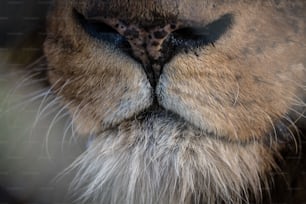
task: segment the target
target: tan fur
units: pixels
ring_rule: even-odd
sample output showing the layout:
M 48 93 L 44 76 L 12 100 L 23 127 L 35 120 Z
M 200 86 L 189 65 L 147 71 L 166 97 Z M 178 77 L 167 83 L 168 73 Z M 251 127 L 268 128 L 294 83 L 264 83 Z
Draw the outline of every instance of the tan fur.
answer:
M 167 203 L 230 202 L 234 203 L 241 202 L 248 197 L 248 189 L 257 195 L 260 191 L 260 180 L 266 180 L 265 174 L 274 166 L 273 155 L 279 150 L 277 128 L 293 112 L 300 112 L 305 106 L 302 101 L 305 96 L 306 36 L 306 18 L 304 12 L 306 5 L 303 0 L 273 2 L 275 1 L 204 1 L 200 0 L 152 1 L 93 1 L 57 1 L 49 16 L 47 37 L 44 46 L 49 68 L 48 76 L 55 93 L 62 98 L 62 105 L 67 106 L 79 133 L 87 135 L 98 135 L 89 148 L 74 166 L 80 168 L 80 173 L 75 182 L 82 187 L 86 184 L 84 197 L 86 201 L 93 199 L 100 203 Z M 205 25 L 228 13 L 234 16 L 233 26 L 213 45 L 198 48 L 188 53 L 179 53 L 166 63 L 155 90 L 151 86 L 141 65 L 137 62 L 111 45 L 98 41 L 87 35 L 73 17 L 72 7 L 86 15 L 92 13 L 114 17 L 136 24 L 149 24 L 158 19 L 176 19 L 191 25 Z M 151 112 L 147 110 L 153 103 L 153 90 L 155 92 L 158 102 L 166 111 Z

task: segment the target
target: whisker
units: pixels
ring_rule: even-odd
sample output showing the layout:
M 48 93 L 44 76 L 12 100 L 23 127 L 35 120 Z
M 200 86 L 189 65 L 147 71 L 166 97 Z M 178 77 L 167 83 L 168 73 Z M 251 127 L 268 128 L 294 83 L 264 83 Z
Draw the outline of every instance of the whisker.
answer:
M 64 149 L 64 144 L 66 141 L 67 135 L 69 130 L 71 130 L 71 128 L 72 122 L 70 118 L 69 120 L 67 120 L 65 125 L 64 127 L 64 131 L 61 144 L 61 150 L 63 153 Z M 69 112 L 68 115 L 70 115 Z
M 47 91 L 45 96 L 42 100 L 38 108 L 36 116 L 33 124 L 35 126 L 38 122 L 38 118 L 39 120 L 41 113 L 42 115 L 42 107 L 44 104 L 46 99 L 50 94 L 52 90 L 57 84 L 61 79 L 58 79 Z
M 0 73 L 0 80 L 5 81 L 9 81 L 9 79 L 14 78 L 15 78 L 22 75 L 22 76 L 27 75 L 28 75 L 28 72 L 26 72 L 23 70 L 13 70 L 15 71 L 9 70 L 11 71 L 8 71 L 4 73 Z
M 37 74 L 32 74 L 28 76 L 26 76 L 15 86 L 10 90 L 9 90 L 7 95 L 3 100 L 3 104 L 7 103 L 7 101 L 9 101 L 12 96 L 16 95 L 17 90 L 19 90 L 24 84 L 25 83 L 29 81 L 33 82 L 32 81 L 32 78 Z
M 267 113 L 266 112 L 262 110 L 262 112 L 268 120 L 273 130 L 274 139 L 273 141 L 271 137 L 270 142 L 270 148 L 272 148 L 273 144 L 274 143 L 278 141 L 278 137 L 277 133 L 276 128 L 272 119 L 271 116 L 267 115 L 269 114 Z
M 306 90 L 306 85 L 304 85 L 300 83 L 299 83 L 296 81 L 292 79 L 287 78 L 286 81 L 293 83 L 295 86 L 300 88 L 304 90 Z M 304 70 L 305 72 L 305 69 Z
M 37 66 L 40 62 L 42 65 L 42 62 L 45 62 L 46 58 L 43 54 L 42 56 L 41 56 L 31 63 L 27 65 L 22 69 L 26 69 L 24 70 L 29 69 L 33 69 L 33 67 L 37 67 Z
M 295 113 L 299 116 L 296 120 L 296 122 L 301 119 L 304 118 L 302 119 L 306 119 L 306 115 L 305 114 L 306 110 L 304 110 L 301 112 L 298 111 L 293 108 L 289 108 L 289 110 Z
M 60 110 L 58 109 L 62 107 L 59 105 L 59 101 L 52 101 L 55 99 L 51 99 L 50 103 L 51 102 L 52 104 L 51 105 L 47 104 L 49 105 L 48 110 L 46 109 L 43 114 L 41 114 L 36 124 L 33 124 L 33 128 L 35 128 L 40 121 L 54 113 L 54 112 Z
M 32 85 L 38 84 L 42 82 L 46 82 L 48 78 L 46 77 L 41 77 L 38 79 L 33 79 L 30 81 L 23 84 L 23 88 L 26 87 L 30 87 Z
M 295 94 L 292 98 L 292 103 L 293 101 L 292 105 L 301 106 L 302 107 L 306 107 L 306 104 L 304 100 L 296 95 Z
M 30 94 L 23 99 L 20 99 L 23 101 L 20 103 L 18 103 L 12 106 L 10 105 L 3 105 L 5 106 L 9 106 L 9 108 L 5 110 L 7 111 L 5 112 L 9 112 L 17 109 L 23 109 L 29 105 L 33 102 L 34 102 L 43 97 L 46 95 L 46 89 L 42 89 L 40 90 L 39 90 L 35 92 Z
M 300 152 L 302 142 L 301 144 L 301 142 L 300 133 L 299 135 L 299 130 L 294 122 L 294 121 L 291 120 L 289 116 L 283 115 L 285 116 L 281 117 L 291 124 L 291 127 L 295 129 L 296 134 L 293 133 L 291 128 L 287 125 L 282 122 L 283 126 L 286 127 L 287 130 L 290 134 L 292 140 L 293 140 L 296 152 L 296 153 Z
M 76 134 L 76 130 L 74 126 L 75 123 L 77 118 L 76 119 L 76 115 L 78 115 L 81 110 L 80 108 L 81 104 L 81 102 L 76 108 L 71 117 L 72 120 L 71 125 L 73 138 Z
M 52 129 L 56 123 L 57 121 L 61 119 L 67 115 L 67 113 L 62 114 L 62 112 L 66 110 L 70 104 L 69 102 L 68 104 L 67 104 L 60 109 L 56 114 L 50 123 L 49 127 L 46 133 L 46 137 L 45 141 L 47 157 L 50 158 L 51 158 L 51 156 L 49 150 L 49 144 L 48 146 L 49 141 L 49 137 Z
M 16 94 L 14 93 L 21 88 L 30 85 L 46 80 L 46 78 L 36 77 L 40 75 L 42 70 L 48 70 L 47 63 L 43 63 L 41 62 L 45 62 L 45 56 L 41 56 L 34 61 L 32 63 L 22 67 L 23 68 L 19 70 L 9 71 L 5 76 L 1 76 L 8 80 L 13 78 L 15 81 L 16 77 L 21 78 L 17 84 L 9 91 L 8 90 L 8 94 L 3 101 L 5 102 L 7 100 L 12 96 Z

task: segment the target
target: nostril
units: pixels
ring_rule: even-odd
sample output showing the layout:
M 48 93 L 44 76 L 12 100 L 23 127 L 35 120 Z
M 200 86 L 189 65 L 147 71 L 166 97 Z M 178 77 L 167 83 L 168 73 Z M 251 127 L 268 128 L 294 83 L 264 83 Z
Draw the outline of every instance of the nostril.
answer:
M 119 32 L 118 34 L 117 30 L 103 22 L 104 21 L 93 19 L 88 19 L 77 11 L 75 9 L 74 11 L 74 15 L 78 22 L 82 27 L 87 34 L 96 39 L 108 43 L 113 46 L 122 50 L 125 52 L 130 52 L 131 50 L 130 44 L 128 42 L 125 37 L 123 37 Z
M 187 51 L 194 48 L 203 47 L 203 46 L 216 43 L 230 28 L 232 26 L 234 18 L 232 14 L 225 14 L 218 19 L 204 26 L 183 27 L 172 32 L 164 44 L 163 48 L 166 50 L 175 50 L 174 54 L 181 51 Z
M 199 29 L 195 28 L 188 27 L 186 28 L 182 28 L 173 32 L 172 34 L 173 38 L 173 43 L 174 43 L 178 46 L 181 44 L 186 45 L 190 44 L 199 45 L 208 43 L 207 34 L 208 33 L 203 32 L 199 32 Z
M 163 42 L 161 50 L 162 56 L 159 60 L 163 64 L 170 60 L 174 56 L 178 53 L 183 52 L 187 52 L 196 48 L 204 47 L 210 44 L 214 45 L 231 27 L 233 23 L 234 17 L 232 14 L 225 14 L 216 20 L 210 23 L 203 26 L 199 26 L 199 25 L 195 23 L 195 26 L 190 26 L 190 23 L 185 23 L 189 25 L 189 26 L 184 27 L 184 23 L 180 23 L 180 28 L 175 28 Z
M 166 37 L 161 45 L 161 49 L 159 51 L 161 56 L 157 59 L 158 63 L 162 65 L 166 63 L 172 59 L 175 55 L 183 51 L 187 52 L 195 48 L 202 47 L 209 44 L 214 42 L 210 42 L 206 32 L 199 32 L 199 28 L 188 27 L 184 27 L 173 31 Z M 157 38 L 156 35 L 155 38 Z

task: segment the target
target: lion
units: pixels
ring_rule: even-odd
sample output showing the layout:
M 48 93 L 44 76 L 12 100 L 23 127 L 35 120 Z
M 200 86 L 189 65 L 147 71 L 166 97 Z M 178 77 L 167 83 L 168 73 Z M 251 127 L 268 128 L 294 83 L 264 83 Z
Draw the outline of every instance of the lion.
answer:
M 196 0 L 120 1 L 75 0 L 69 1 L 54 0 L 47 19 L 47 31 L 43 46 L 44 55 L 41 59 L 47 65 L 43 73 L 47 78 L 49 90 L 60 103 L 60 112 L 68 112 L 76 133 L 88 138 L 88 147 L 65 172 L 77 171 L 71 186 L 78 196 L 78 202 L 112 204 L 118 203 L 137 204 L 241 203 L 262 202 L 263 190 L 271 188 L 271 173 L 278 170 L 278 160 L 282 159 L 281 152 L 299 140 L 299 134 L 305 126 L 306 67 L 306 2 L 302 0 L 285 1 L 245 0 L 211 1 Z

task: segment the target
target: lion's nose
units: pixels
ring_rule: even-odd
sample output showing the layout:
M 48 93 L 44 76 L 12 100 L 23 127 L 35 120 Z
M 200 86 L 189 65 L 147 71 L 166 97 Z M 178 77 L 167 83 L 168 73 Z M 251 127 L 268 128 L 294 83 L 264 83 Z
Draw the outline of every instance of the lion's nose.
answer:
M 193 51 L 196 55 L 196 49 L 215 42 L 223 35 L 231 23 L 232 19 L 232 15 L 228 14 L 221 17 L 215 21 L 205 25 L 187 21 L 175 21 L 152 24 L 152 26 L 148 25 L 142 26 L 142 24 L 137 22 L 129 23 L 130 21 L 113 17 L 85 18 L 83 15 L 76 12 L 77 17 L 88 34 L 102 41 L 107 43 L 113 47 L 120 50 L 128 55 L 143 64 L 142 65 L 153 88 L 156 84 L 162 71 L 163 66 L 179 53 Z
M 142 27 L 136 24 L 129 24 L 122 20 L 111 18 L 104 18 L 102 21 L 113 29 L 125 39 L 128 45 L 125 50 L 129 50 L 127 53 L 133 58 L 141 62 L 142 63 L 147 76 L 153 88 L 155 87 L 160 76 L 161 75 L 163 66 L 173 58 L 177 54 L 181 52 L 186 52 L 210 43 L 210 39 L 206 37 L 205 31 L 200 27 L 192 26 L 192 24 L 181 22 L 173 22 L 163 25 L 148 27 L 150 26 Z
M 176 23 L 166 24 L 166 25 L 147 28 L 140 27 L 139 25 L 132 24 L 128 24 L 121 20 L 108 18 L 103 19 L 104 23 L 110 26 L 126 39 L 129 45 L 130 50 L 129 54 L 134 58 L 142 63 L 145 71 L 152 86 L 155 87 L 157 81 L 161 73 L 163 65 L 173 57 L 174 53 L 174 46 L 165 46 L 167 40 L 169 40 L 172 33 L 180 26 Z

